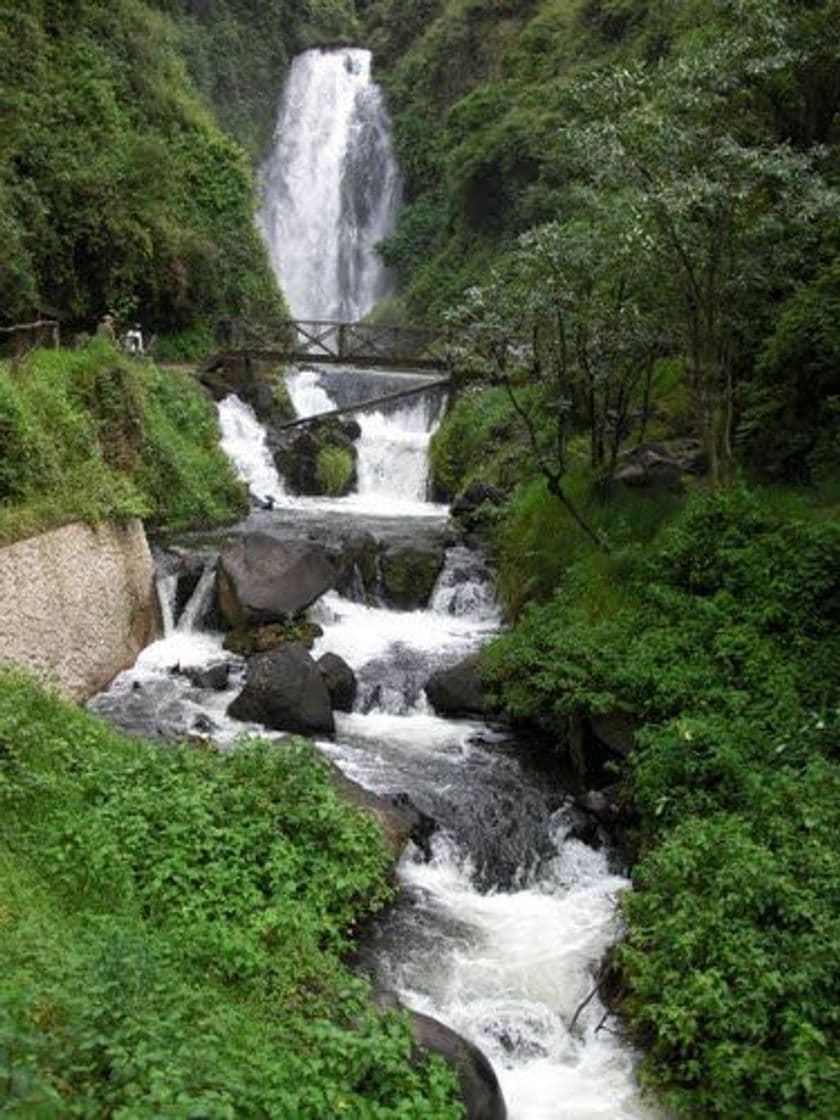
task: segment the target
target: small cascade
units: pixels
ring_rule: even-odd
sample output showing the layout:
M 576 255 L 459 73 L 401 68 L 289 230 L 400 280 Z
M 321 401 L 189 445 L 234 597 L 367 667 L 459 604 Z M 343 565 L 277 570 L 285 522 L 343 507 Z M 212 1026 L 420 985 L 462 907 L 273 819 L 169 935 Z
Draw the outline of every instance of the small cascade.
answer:
M 221 435 L 221 445 L 233 465 L 237 475 L 247 485 L 251 495 L 262 502 L 268 499 L 275 501 L 285 498 L 285 488 L 276 468 L 268 445 L 266 431 L 257 419 L 253 409 L 234 394 L 229 394 L 217 406 Z
M 297 417 L 308 417 L 337 408 L 336 400 L 322 386 L 320 372 L 311 368 L 293 369 L 288 372 L 286 378 L 286 385 Z
M 175 628 L 175 608 L 178 579 L 178 572 L 165 572 L 157 575 L 155 582 L 155 586 L 160 613 L 164 638 L 170 636 Z
M 435 612 L 474 619 L 478 621 L 497 624 L 501 622 L 501 613 L 494 591 L 491 576 L 485 560 L 481 554 L 461 545 L 448 549 L 445 566 L 439 577 L 430 602 L 430 609 Z
M 196 627 L 207 615 L 215 588 L 216 566 L 215 560 L 207 563 L 192 594 L 182 610 L 177 622 L 177 630 L 182 633 L 192 633 Z
M 388 413 L 378 412 L 357 414 L 361 429 L 358 446 L 358 491 L 361 496 L 372 496 L 417 502 L 424 502 L 427 497 L 428 466 L 427 453 L 429 439 L 437 425 L 441 410 L 441 399 L 425 400 L 414 399 Z

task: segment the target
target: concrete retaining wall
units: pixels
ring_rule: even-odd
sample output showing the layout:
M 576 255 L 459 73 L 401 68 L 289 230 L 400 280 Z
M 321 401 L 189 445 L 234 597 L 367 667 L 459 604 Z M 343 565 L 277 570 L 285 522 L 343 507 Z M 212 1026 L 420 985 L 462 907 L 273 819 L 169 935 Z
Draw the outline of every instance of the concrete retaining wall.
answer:
M 0 548 L 0 662 L 21 666 L 54 685 L 64 697 L 79 701 L 87 698 L 105 686 L 118 672 L 132 664 L 140 650 L 154 636 L 155 624 L 153 563 L 141 521 L 135 520 L 122 524 L 110 523 L 94 528 L 78 523 Z

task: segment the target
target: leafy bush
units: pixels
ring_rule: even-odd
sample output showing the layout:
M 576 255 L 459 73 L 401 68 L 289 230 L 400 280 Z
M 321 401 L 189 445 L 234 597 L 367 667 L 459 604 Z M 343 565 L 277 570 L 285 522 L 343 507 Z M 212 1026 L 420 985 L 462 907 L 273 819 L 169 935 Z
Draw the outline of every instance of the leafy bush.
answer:
M 389 895 L 382 835 L 370 818 L 336 800 L 326 764 L 307 743 L 248 743 L 226 756 L 204 748 L 156 747 L 123 737 L 88 715 L 59 702 L 18 676 L 0 675 L 0 993 L 0 1049 L 6 1106 L 23 1116 L 263 1115 L 316 1120 L 332 1115 L 429 1120 L 457 1117 L 452 1076 L 437 1063 L 413 1064 L 408 1031 L 398 1019 L 377 1015 L 367 1003 L 367 987 L 341 964 L 356 919 L 379 908 Z

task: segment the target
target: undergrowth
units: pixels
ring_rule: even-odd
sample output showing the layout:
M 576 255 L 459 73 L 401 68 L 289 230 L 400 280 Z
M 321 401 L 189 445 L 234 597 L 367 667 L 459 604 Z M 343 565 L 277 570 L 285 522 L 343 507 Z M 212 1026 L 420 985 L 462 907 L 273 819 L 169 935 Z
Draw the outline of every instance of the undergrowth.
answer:
M 266 1116 L 320 1120 L 327 1116 L 440 1120 L 457 1117 L 451 1074 L 435 1060 L 425 1064 L 411 1060 L 410 1034 L 400 1019 L 373 1012 L 365 984 L 341 963 L 356 919 L 379 908 L 389 896 L 382 834 L 371 819 L 339 801 L 331 790 L 327 765 L 307 743 L 247 743 L 226 756 L 204 747 L 159 747 L 123 737 L 94 718 L 53 698 L 19 675 L 3 674 L 0 679 L 0 1085 L 6 1115 L 48 1117 Z
M 840 867 L 835 840 L 840 821 L 840 774 L 837 751 L 840 722 L 840 526 L 791 501 L 772 501 L 737 486 L 732 491 L 697 495 L 649 544 L 629 544 L 606 557 L 591 553 L 571 559 L 550 602 L 526 606 L 517 625 L 488 649 L 485 680 L 498 707 L 509 716 L 538 727 L 560 744 L 579 713 L 632 712 L 639 725 L 623 791 L 638 816 L 635 890 L 624 899 L 630 933 L 620 955 L 628 984 L 624 1010 L 646 1052 L 642 1076 L 679 1115 L 800 1118 L 836 1115 L 840 1074 L 836 1048 L 840 1001 L 834 962 L 840 941 Z

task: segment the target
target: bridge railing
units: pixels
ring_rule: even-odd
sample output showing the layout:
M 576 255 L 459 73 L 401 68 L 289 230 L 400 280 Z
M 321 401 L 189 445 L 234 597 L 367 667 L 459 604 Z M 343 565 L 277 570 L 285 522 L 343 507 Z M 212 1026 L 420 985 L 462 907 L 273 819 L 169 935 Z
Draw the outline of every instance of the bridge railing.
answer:
M 415 361 L 444 365 L 451 341 L 449 329 L 423 326 L 351 323 L 322 320 L 287 320 L 268 325 L 240 319 L 226 321 L 219 326 L 223 343 L 233 350 L 258 350 L 292 358 L 305 356 L 315 361 L 384 362 L 397 364 Z
M 506 337 L 501 332 L 467 326 L 433 326 L 350 323 L 327 320 L 283 320 L 268 324 L 245 319 L 226 320 L 220 331 L 224 344 L 233 352 L 270 355 L 285 360 L 304 360 L 361 365 L 410 366 L 446 369 L 458 364 L 492 356 L 499 365 L 518 358 L 522 347 L 521 341 Z

